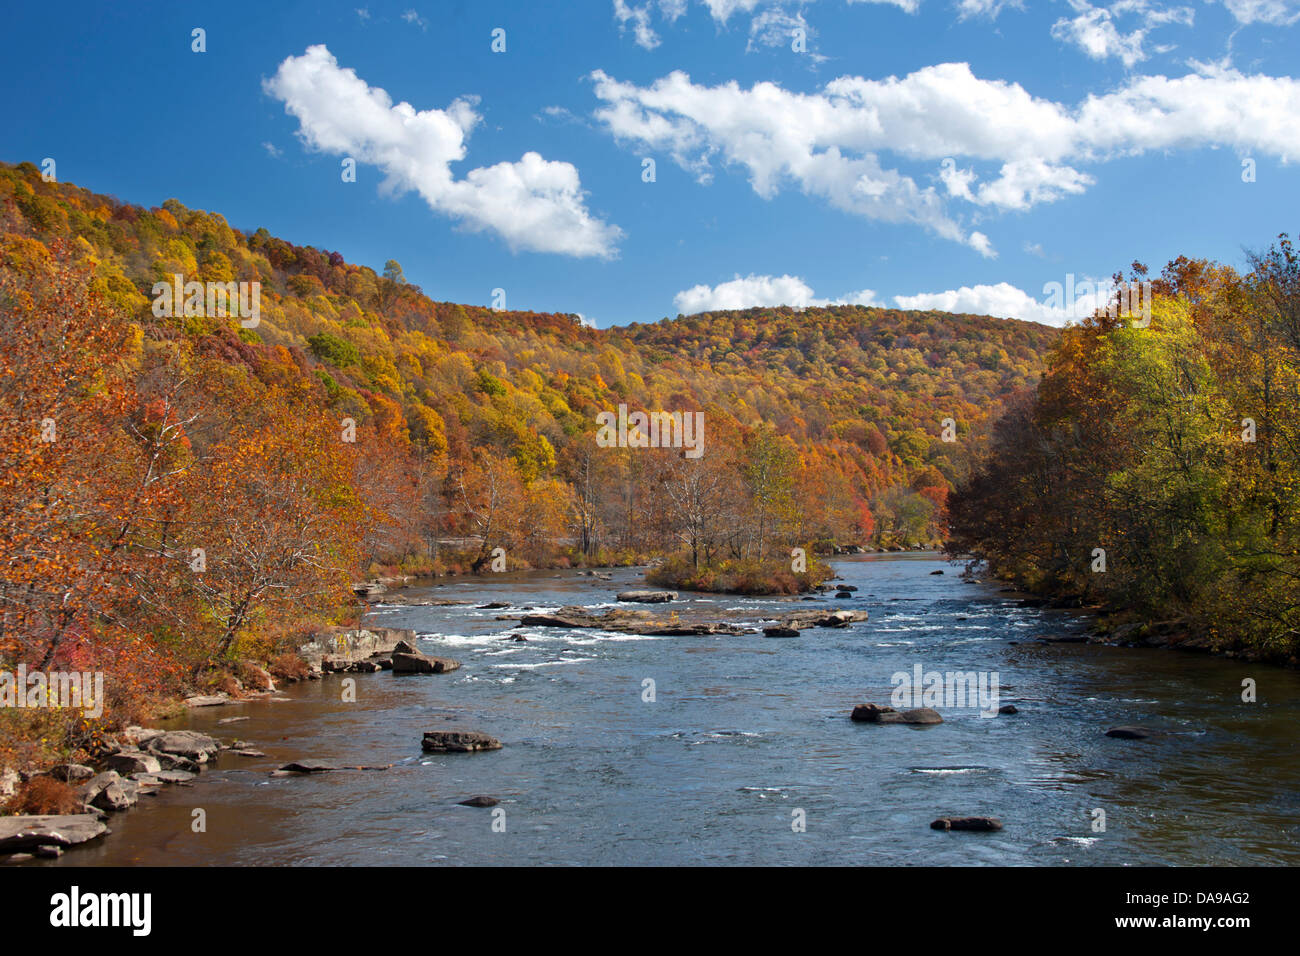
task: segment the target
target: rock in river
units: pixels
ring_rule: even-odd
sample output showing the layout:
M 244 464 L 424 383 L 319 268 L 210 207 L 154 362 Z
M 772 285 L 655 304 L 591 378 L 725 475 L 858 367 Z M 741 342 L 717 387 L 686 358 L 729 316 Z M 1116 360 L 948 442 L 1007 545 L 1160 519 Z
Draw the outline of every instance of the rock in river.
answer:
M 155 774 L 161 771 L 161 766 L 157 756 L 138 750 L 125 749 L 109 756 L 103 761 L 106 769 L 113 770 L 128 776 L 136 773 Z
M 308 774 L 332 771 L 338 768 L 318 760 L 305 759 L 287 764 L 278 769 L 283 772 Z
M 443 673 L 456 670 L 461 666 L 459 662 L 448 658 L 430 657 L 420 652 L 412 653 L 393 652 L 391 662 L 393 674 L 412 673 Z
M 931 823 L 931 829 L 948 831 L 953 830 L 985 832 L 1001 830 L 1003 826 L 1000 820 L 990 817 L 955 817 L 953 818 L 940 818 Z
M 214 738 L 192 731 L 177 730 L 165 732 L 149 738 L 144 744 L 144 749 L 155 754 L 165 754 L 186 759 L 194 763 L 203 764 L 216 757 L 220 750 L 220 745 Z
M 617 600 L 621 602 L 652 603 L 666 603 L 678 599 L 678 592 L 663 590 L 629 590 L 617 594 Z
M 797 628 L 780 625 L 782 626 L 769 626 L 764 628 L 764 635 L 767 637 L 777 637 L 784 638 L 797 637 L 801 634 Z
M 1157 736 L 1159 732 L 1140 726 L 1123 726 L 1110 729 L 1106 732 L 1106 736 L 1121 739 L 1145 739 L 1153 736 Z
M 500 800 L 489 796 L 479 795 L 460 802 L 459 805 L 463 806 L 484 808 L 496 806 Z
M 42 847 L 65 847 L 87 842 L 108 833 L 108 827 L 94 814 L 73 814 L 69 815 L 24 815 L 0 817 L 0 855 L 37 850 Z
M 423 733 L 422 748 L 425 752 L 436 753 L 454 753 L 498 750 L 502 748 L 500 741 L 486 733 L 471 731 L 432 731 Z
M 866 722 L 886 724 L 904 724 L 925 725 L 942 723 L 943 719 L 938 712 L 930 708 L 920 708 L 899 712 L 890 707 L 869 703 L 855 706 L 850 718 L 856 722 Z

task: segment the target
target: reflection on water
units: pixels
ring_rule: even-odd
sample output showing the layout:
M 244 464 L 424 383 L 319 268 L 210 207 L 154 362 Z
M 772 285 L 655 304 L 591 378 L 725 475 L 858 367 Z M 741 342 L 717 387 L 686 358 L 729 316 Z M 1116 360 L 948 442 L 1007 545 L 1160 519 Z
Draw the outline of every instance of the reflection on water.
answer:
M 176 723 L 262 749 L 266 758 L 224 757 L 192 786 L 171 788 L 111 822 L 115 835 L 52 864 L 878 864 L 1238 864 L 1299 862 L 1300 765 L 1295 740 L 1300 674 L 1183 653 L 1035 642 L 1034 637 L 1078 629 L 1069 613 L 1017 607 L 1013 596 L 966 580 L 934 556 L 902 555 L 849 559 L 836 565 L 845 581 L 860 588 L 848 601 L 700 597 L 675 606 L 684 616 L 726 608 L 770 614 L 821 606 L 870 609 L 872 620 L 843 631 L 811 630 L 794 639 L 734 636 L 660 638 L 525 628 L 526 644 L 509 641 L 513 623 L 472 605 L 502 599 L 540 609 L 575 604 L 606 606 L 640 574 L 620 570 L 608 583 L 568 572 L 542 572 L 452 583 L 411 594 L 466 600 L 468 606 L 380 608 L 374 623 L 416 629 L 426 652 L 458 657 L 464 669 L 437 676 L 356 675 L 357 703 L 342 703 L 340 677 L 287 688 L 284 700 L 202 710 Z M 930 727 L 859 725 L 846 718 L 855 703 L 888 700 L 891 675 L 917 664 L 937 671 L 995 671 L 1017 714 L 982 720 L 975 710 L 945 711 L 945 724 Z M 423 730 L 454 727 L 487 731 L 505 742 L 499 753 L 430 756 L 419 751 Z M 270 769 L 305 756 L 340 765 L 392 765 L 388 770 L 271 778 Z M 927 827 L 939 815 L 997 815 L 1006 829 L 992 834 L 941 833 Z M 1142 742 L 1107 739 L 1105 729 L 1140 723 L 1170 732 Z M 457 805 L 478 793 L 497 797 L 505 814 L 505 832 L 493 832 L 493 811 Z M 1259 703 L 1240 703 L 1241 679 L 1258 680 Z M 190 831 L 195 807 L 206 810 L 207 833 Z M 1092 832 L 1093 809 L 1105 810 L 1106 832 Z M 791 829 L 794 810 L 806 811 L 806 833 Z M 655 681 L 655 702 L 641 700 L 645 679 Z

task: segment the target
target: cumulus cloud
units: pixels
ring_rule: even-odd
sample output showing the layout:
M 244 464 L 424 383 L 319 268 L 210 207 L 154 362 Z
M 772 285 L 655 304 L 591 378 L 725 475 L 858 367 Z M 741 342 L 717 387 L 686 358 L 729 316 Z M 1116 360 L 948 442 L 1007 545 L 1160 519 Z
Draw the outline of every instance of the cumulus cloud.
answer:
M 1112 280 L 1064 276 L 1058 282 L 1045 284 L 1041 300 L 1006 282 L 968 286 L 945 291 L 893 296 L 893 305 L 902 310 L 936 311 L 1020 319 L 1058 326 L 1081 320 L 1107 304 L 1114 297 Z M 777 276 L 751 274 L 743 277 L 738 274 L 732 279 L 713 286 L 701 284 L 677 293 L 673 300 L 678 312 L 687 315 L 701 312 L 784 306 L 798 308 L 855 305 L 885 308 L 887 304 L 873 290 L 865 289 L 832 299 L 820 298 L 803 278 L 787 274 Z
M 1300 155 L 1300 80 L 1245 74 L 1222 65 L 1206 65 L 1186 77 L 1141 76 L 1074 106 L 1034 96 L 1018 83 L 977 78 L 966 63 L 947 63 L 880 80 L 844 75 L 812 93 L 791 92 L 770 81 L 744 88 L 734 81 L 712 86 L 696 83 L 680 70 L 644 86 L 616 79 L 599 70 L 590 75 L 599 104 L 593 116 L 617 140 L 665 153 L 704 184 L 722 167 L 743 171 L 756 193 L 769 199 L 790 185 L 843 211 L 877 221 L 915 224 L 991 256 L 988 237 L 963 227 L 950 211 L 953 202 L 999 210 L 1022 210 L 1085 192 L 1095 179 L 1081 168 L 1144 152 L 1222 146 L 1275 156 L 1286 162 Z M 935 177 L 943 190 L 922 184 L 881 157 L 889 153 L 901 161 L 940 161 Z M 981 180 L 979 164 L 989 170 Z
M 436 213 L 450 217 L 470 231 L 496 233 L 514 250 L 548 252 L 580 257 L 613 257 L 623 231 L 588 212 L 577 169 L 568 162 L 548 161 L 535 152 L 526 152 L 519 161 L 472 169 L 458 179 L 451 165 L 465 159 L 469 134 L 480 121 L 474 99 L 457 99 L 445 109 L 417 110 L 406 101 L 394 105 L 386 90 L 369 85 L 352 70 L 341 68 L 325 45 L 314 45 L 304 55 L 287 57 L 263 87 L 299 122 L 298 136 L 310 148 L 376 166 L 385 174 L 384 189 L 398 194 L 414 189 Z
M 1044 298 L 1040 301 L 1017 287 L 1005 282 L 989 285 L 964 286 L 956 290 L 895 296 L 894 303 L 898 308 L 906 310 L 939 311 L 1021 319 L 1056 326 L 1079 320 L 1091 314 L 1110 300 L 1112 289 L 1109 281 L 1080 280 L 1077 286 L 1070 280 L 1059 282 L 1059 289 L 1044 288 Z
M 800 277 L 788 275 L 775 276 L 751 274 L 743 278 L 738 274 L 732 279 L 711 287 L 703 283 L 679 292 L 673 299 L 679 314 L 694 314 L 707 311 L 734 310 L 763 306 L 788 306 L 796 308 L 833 305 L 881 305 L 872 290 L 864 289 L 835 300 L 817 298 L 812 288 Z

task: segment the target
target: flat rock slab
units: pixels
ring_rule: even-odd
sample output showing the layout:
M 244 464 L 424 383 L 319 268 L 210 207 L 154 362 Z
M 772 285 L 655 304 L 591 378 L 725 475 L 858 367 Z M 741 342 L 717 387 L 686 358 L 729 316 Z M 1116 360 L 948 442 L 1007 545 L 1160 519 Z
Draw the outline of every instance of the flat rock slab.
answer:
M 502 749 L 501 741 L 485 733 L 469 731 L 430 731 L 423 735 L 422 748 L 425 752 L 440 753 L 475 752 Z
M 621 602 L 648 603 L 668 603 L 678 599 L 678 592 L 665 590 L 629 590 L 617 594 L 617 600 Z
M 0 854 L 27 852 L 48 846 L 65 847 L 84 843 L 109 833 L 109 828 L 94 814 L 74 814 L 70 815 L 27 815 L 0 817 Z
M 332 765 L 316 760 L 306 759 L 289 763 L 278 769 L 287 773 L 299 773 L 306 774 L 333 771 L 338 769 Z
M 186 707 L 195 708 L 227 705 L 232 701 L 227 696 L 211 695 L 201 695 L 187 698 L 183 702 Z
M 1002 830 L 1003 826 L 1000 820 L 990 817 L 955 817 L 951 818 L 940 818 L 931 823 L 931 829 L 948 831 L 952 830 L 982 832 L 988 832 Z

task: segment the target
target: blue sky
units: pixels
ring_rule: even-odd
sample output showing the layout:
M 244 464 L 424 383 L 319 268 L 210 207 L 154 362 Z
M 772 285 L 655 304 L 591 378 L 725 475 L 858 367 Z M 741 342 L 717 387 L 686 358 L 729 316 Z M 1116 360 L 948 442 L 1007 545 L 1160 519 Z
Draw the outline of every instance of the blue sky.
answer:
M 1067 317 L 1046 307 L 1045 284 L 1103 278 L 1137 258 L 1156 268 L 1180 253 L 1240 264 L 1244 253 L 1300 226 L 1300 63 L 1300 0 L 1115 0 L 1025 0 L 578 0 L 574 2 L 355 2 L 350 3 L 26 4 L 8 8 L 0 44 L 5 108 L 0 157 L 9 162 L 55 158 L 60 179 L 151 207 L 168 198 L 223 213 L 234 226 L 324 248 L 379 269 L 392 257 L 435 299 L 487 304 L 500 287 L 510 308 L 579 313 L 601 327 L 711 308 L 846 301 L 1023 316 L 1059 323 Z M 356 182 L 342 182 L 341 162 L 356 159 Z M 193 52 L 192 29 L 205 30 L 206 52 Z M 504 30 L 505 52 L 492 51 L 495 29 Z

